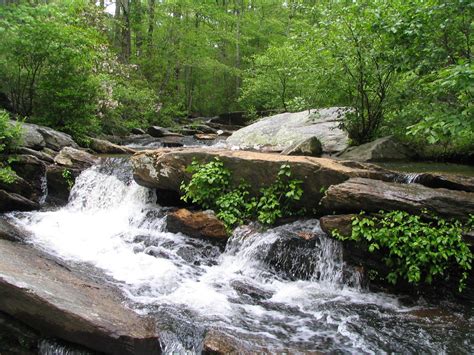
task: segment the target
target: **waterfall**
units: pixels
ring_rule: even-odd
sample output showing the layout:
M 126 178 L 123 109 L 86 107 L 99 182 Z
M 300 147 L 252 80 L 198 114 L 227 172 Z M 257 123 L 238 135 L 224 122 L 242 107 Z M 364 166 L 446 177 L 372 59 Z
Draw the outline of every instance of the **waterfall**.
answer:
M 318 219 L 303 220 L 277 227 L 265 229 L 255 223 L 237 228 L 226 245 L 201 239 L 193 239 L 181 233 L 166 232 L 166 209 L 156 204 L 156 192 L 135 184 L 127 158 L 106 158 L 99 164 L 84 171 L 76 180 L 67 205 L 54 211 L 11 213 L 8 218 L 31 233 L 29 243 L 78 267 L 82 264 L 91 265 L 105 274 L 104 282 L 112 281 L 121 288 L 129 303 L 137 312 L 155 317 L 160 334 L 161 345 L 165 352 L 200 352 L 207 333 L 214 331 L 237 340 L 252 351 L 278 350 L 296 352 L 314 351 L 368 353 L 383 351 L 390 352 L 441 352 L 444 348 L 446 325 L 434 327 L 408 315 L 414 306 L 404 306 L 398 298 L 386 294 L 369 292 L 361 287 L 357 273 L 344 263 L 341 244 L 325 235 L 320 229 Z M 473 338 L 467 337 L 469 344 L 474 344 Z M 61 354 L 61 352 L 42 352 L 46 354 Z

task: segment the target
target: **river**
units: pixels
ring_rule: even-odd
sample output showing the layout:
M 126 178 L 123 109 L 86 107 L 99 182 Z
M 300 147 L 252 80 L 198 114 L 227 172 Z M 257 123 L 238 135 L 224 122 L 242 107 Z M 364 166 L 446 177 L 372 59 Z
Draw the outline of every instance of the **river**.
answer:
M 298 353 L 314 351 L 337 353 L 445 353 L 468 354 L 474 352 L 474 314 L 471 306 L 452 303 L 446 300 L 436 302 L 371 292 L 360 285 L 357 272 L 343 263 L 341 244 L 323 235 L 318 220 L 304 220 L 265 230 L 253 225 L 237 228 L 226 246 L 167 232 L 164 208 L 155 204 L 155 192 L 137 185 L 133 180 L 128 158 L 102 158 L 101 163 L 84 171 L 75 182 L 68 205 L 58 209 L 8 214 L 9 219 L 31 232 L 28 242 L 72 265 L 87 264 L 102 270 L 107 276 L 106 280 L 119 286 L 129 303 L 137 312 L 155 317 L 161 337 L 161 346 L 165 353 L 201 352 L 204 336 L 213 330 L 220 337 L 231 339 L 250 351 L 264 351 Z M 297 267 L 288 274 L 277 271 L 273 264 L 289 256 L 282 253 L 275 256 L 275 245 L 301 232 L 316 234 L 315 248 L 301 253 L 301 270 Z M 63 347 L 49 347 L 45 344 L 42 354 L 67 354 Z M 304 276 L 297 279 L 290 274 Z

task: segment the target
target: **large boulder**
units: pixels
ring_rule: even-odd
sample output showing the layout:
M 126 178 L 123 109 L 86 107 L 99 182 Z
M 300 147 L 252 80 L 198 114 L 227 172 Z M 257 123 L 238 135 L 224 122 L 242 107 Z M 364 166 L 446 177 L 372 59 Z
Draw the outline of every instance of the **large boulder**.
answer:
M 46 143 L 42 134 L 38 130 L 39 126 L 34 124 L 22 123 L 22 135 L 21 144 L 22 146 L 36 150 L 40 150 L 46 146 Z M 15 121 L 11 121 L 10 124 L 13 125 L 20 124 Z
M 204 164 L 218 157 L 232 173 L 233 183 L 237 186 L 242 179 L 250 184 L 250 191 L 253 195 L 257 195 L 262 187 L 269 186 L 274 182 L 282 164 L 290 164 L 293 178 L 302 180 L 304 192 L 299 205 L 310 211 L 316 208 L 326 189 L 331 185 L 341 183 L 352 177 L 364 177 L 392 181 L 399 175 L 371 164 L 357 163 L 355 167 L 343 165 L 346 163 L 324 158 L 293 156 L 286 156 L 264 153 L 244 151 L 216 150 L 200 148 L 184 148 L 180 149 L 161 149 L 150 151 L 143 151 L 136 154 L 131 158 L 135 181 L 143 186 L 180 193 L 180 185 L 182 181 L 189 180 L 191 175 L 186 169 L 194 159 Z
M 55 151 L 59 151 L 65 147 L 80 148 L 79 147 L 69 134 L 65 134 L 67 133 L 60 132 L 51 128 L 42 126 L 38 126 L 38 131 L 43 137 L 45 141 L 45 146 Z
M 331 186 L 327 191 L 325 196 L 321 201 L 323 210 L 329 214 L 334 213 L 342 214 L 347 213 L 357 213 L 361 211 L 372 212 L 398 210 L 402 210 L 412 213 L 420 213 L 425 209 L 444 217 L 453 217 L 461 219 L 467 219 L 469 214 L 474 214 L 474 193 L 470 192 L 450 190 L 441 188 L 435 189 L 418 184 L 400 184 L 361 178 L 353 178 L 341 184 Z
M 284 113 L 264 118 L 252 124 L 233 133 L 227 140 L 228 144 L 245 149 L 260 149 L 263 147 L 270 150 L 277 151 L 282 151 L 295 144 L 300 143 L 309 138 L 314 137 L 318 138 L 322 145 L 323 153 L 332 154 L 340 152 L 346 149 L 348 145 L 348 134 L 339 128 L 342 120 L 349 109 L 336 107 L 331 108 L 314 110 L 308 110 L 296 113 Z
M 411 160 L 414 156 L 414 152 L 407 147 L 392 136 L 388 136 L 386 137 L 380 138 L 368 143 L 346 149 L 339 157 L 343 159 L 361 161 L 393 161 L 397 160 L 401 161 Z
M 30 200 L 25 197 L 15 193 L 9 192 L 3 191 L 5 190 L 0 190 L 0 212 L 17 211 L 29 211 L 34 210 L 39 208 L 39 203 Z
M 67 146 L 78 148 L 78 146 L 69 134 L 57 131 L 51 128 L 29 123 L 21 123 L 22 129 L 22 133 L 21 146 L 24 147 L 36 150 L 40 150 L 46 147 L 56 151 L 58 151 Z M 19 124 L 15 121 L 10 121 L 11 125 Z
M 90 141 L 90 148 L 96 152 L 98 153 L 107 154 L 133 154 L 136 152 L 134 149 L 127 147 L 118 145 L 105 140 L 95 138 L 91 138 Z
M 100 352 L 118 354 L 160 354 L 159 341 L 153 321 L 139 315 L 125 306 L 119 292 L 106 283 L 93 280 L 66 266 L 61 262 L 28 246 L 0 239 L 0 310 L 28 325 L 48 337 L 54 337 L 85 346 L 90 349 Z
M 98 160 L 98 158 L 89 153 L 85 151 L 76 149 L 71 147 L 64 147 L 58 154 L 54 159 L 55 163 L 62 166 L 69 168 L 74 168 L 85 169 L 95 164 Z
M 201 211 L 193 212 L 186 209 L 179 209 L 179 210 L 169 213 L 167 217 L 167 231 L 174 233 L 183 233 L 192 237 L 201 238 L 208 238 L 218 240 L 227 240 L 228 236 L 224 225 L 215 215 L 212 211 Z

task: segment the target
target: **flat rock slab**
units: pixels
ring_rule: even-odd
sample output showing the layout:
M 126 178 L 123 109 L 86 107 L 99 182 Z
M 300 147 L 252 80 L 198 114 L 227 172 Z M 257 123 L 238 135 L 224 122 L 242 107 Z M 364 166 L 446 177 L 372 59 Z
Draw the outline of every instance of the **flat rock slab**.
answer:
M 277 154 L 244 151 L 218 150 L 199 148 L 183 148 L 181 149 L 160 149 L 140 152 L 131 157 L 135 180 L 138 184 L 163 191 L 164 190 L 180 193 L 180 185 L 182 181 L 189 181 L 191 174 L 185 170 L 195 159 L 201 163 L 206 163 L 218 157 L 232 173 L 233 185 L 238 186 L 242 179 L 250 183 L 250 191 L 253 195 L 257 195 L 260 189 L 273 183 L 282 164 L 290 164 L 292 177 L 303 181 L 304 193 L 299 205 L 306 208 L 310 211 L 318 207 L 318 203 L 329 186 L 341 183 L 352 177 L 362 177 L 392 181 L 397 178 L 397 174 L 371 164 L 357 163 L 353 165 L 343 161 L 337 161 L 332 159 L 298 156 L 285 156 Z
M 4 240 L 0 240 L 0 310 L 19 320 L 47 336 L 54 336 L 100 352 L 118 354 L 156 354 L 160 352 L 159 341 L 152 321 L 137 314 L 123 305 L 119 293 L 109 286 L 95 282 L 55 261 L 46 255 L 30 246 Z
M 417 184 L 402 184 L 359 178 L 353 178 L 341 184 L 330 187 L 321 201 L 323 209 L 329 214 L 357 213 L 362 210 L 368 212 L 373 212 L 397 210 L 402 210 L 412 213 L 419 213 L 426 209 L 441 216 L 451 218 L 467 219 L 469 214 L 474 214 L 474 193 L 470 192 L 451 190 L 442 188 L 436 189 Z

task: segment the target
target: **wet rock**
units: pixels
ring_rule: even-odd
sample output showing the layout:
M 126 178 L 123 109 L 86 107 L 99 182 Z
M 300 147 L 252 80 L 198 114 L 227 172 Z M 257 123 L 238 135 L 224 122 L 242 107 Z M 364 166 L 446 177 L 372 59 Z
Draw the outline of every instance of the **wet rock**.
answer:
M 24 240 L 25 236 L 28 235 L 28 232 L 14 225 L 4 218 L 0 218 L 0 239 L 16 242 Z
M 18 150 L 19 153 L 25 155 L 30 155 L 35 157 L 45 162 L 50 163 L 54 163 L 54 155 L 51 155 L 43 151 L 40 151 L 32 149 L 25 147 L 20 147 Z
M 224 224 L 210 211 L 206 211 L 192 212 L 186 209 L 180 209 L 167 215 L 167 231 L 174 233 L 183 233 L 192 237 L 201 238 L 208 238 L 222 240 L 226 240 L 228 237 Z
M 167 137 L 160 138 L 159 141 L 163 147 L 181 147 L 184 145 L 183 138 L 182 136 L 165 136 Z
M 233 184 L 238 185 L 242 179 L 250 183 L 250 194 L 257 195 L 261 187 L 268 186 L 273 183 L 282 164 L 290 164 L 293 178 L 302 180 L 304 193 L 298 205 L 311 211 L 315 208 L 329 186 L 343 182 L 351 177 L 364 177 L 376 179 L 393 180 L 399 175 L 370 164 L 366 165 L 360 163 L 359 167 L 355 168 L 348 167 L 335 160 L 324 158 L 286 156 L 245 151 L 217 150 L 198 148 L 184 149 L 160 149 L 152 151 L 143 151 L 136 154 L 131 158 L 135 181 L 143 186 L 180 193 L 180 185 L 182 181 L 189 181 L 191 174 L 185 170 L 195 159 L 203 163 L 219 158 L 232 173 Z
M 200 133 L 213 134 L 217 134 L 217 130 L 216 129 L 205 124 L 196 124 L 192 125 L 186 126 L 183 128 L 189 129 L 193 129 L 200 132 Z
M 5 190 L 0 190 L 0 212 L 17 211 L 29 211 L 39 209 L 39 204 L 24 197 L 18 194 L 4 191 Z
M 281 154 L 284 155 L 307 156 L 313 156 L 317 157 L 322 155 L 322 147 L 321 143 L 317 137 L 311 137 L 299 143 L 296 143 L 284 150 Z
M 213 140 L 217 139 L 218 135 L 216 134 L 208 134 L 204 133 L 202 134 L 195 134 L 194 137 L 198 140 Z
M 105 154 L 134 154 L 136 151 L 133 149 L 115 144 L 105 140 L 95 138 L 91 138 L 90 141 L 90 148 L 96 152 L 98 153 Z
M 98 158 L 87 152 L 70 147 L 64 147 L 54 159 L 55 163 L 62 166 L 70 168 L 74 168 L 83 169 L 90 167 L 98 161 Z
M 14 181 L 10 183 L 5 183 L 7 182 L 0 181 L 0 189 L 7 191 L 5 192 L 16 193 L 30 199 L 34 199 L 38 197 L 37 192 L 33 186 L 21 177 L 15 174 L 16 176 Z
M 286 278 L 293 280 L 307 280 L 313 277 L 318 264 L 319 259 L 314 250 L 319 244 L 319 239 L 314 236 L 309 238 L 303 238 L 296 233 L 288 231 L 282 231 L 278 240 L 272 244 L 264 261 L 267 264 Z
M 141 129 L 142 128 L 138 128 L 134 127 L 136 128 L 132 128 L 131 133 L 134 134 L 141 135 L 146 134 L 145 130 Z
M 162 127 L 156 126 L 152 126 L 147 129 L 147 133 L 153 137 L 158 138 L 172 135 L 176 135 L 167 129 Z
M 309 138 L 314 137 L 318 138 L 322 145 L 323 153 L 332 154 L 340 152 L 346 149 L 348 145 L 348 137 L 346 132 L 339 128 L 339 126 L 344 116 L 349 110 L 346 108 L 332 108 L 298 112 L 299 113 L 285 113 L 264 118 L 252 124 L 233 133 L 227 140 L 228 143 L 243 148 L 254 148 L 258 149 L 264 146 L 274 151 L 282 151 L 295 144 L 298 144 Z
M 70 193 L 70 189 L 69 184 L 67 180 L 64 176 L 65 167 L 56 165 L 51 165 L 47 167 L 47 182 L 48 194 L 46 199 L 46 203 L 50 205 L 59 206 L 65 205 L 68 201 Z M 66 168 L 71 173 L 71 177 L 74 181 L 82 170 L 76 169 Z
M 80 148 L 79 147 L 72 138 L 71 136 L 65 133 L 57 131 L 51 128 L 42 126 L 38 126 L 38 131 L 43 137 L 45 141 L 45 146 L 55 151 L 59 151 L 65 147 Z
M 156 354 L 160 353 L 158 336 L 155 331 L 154 322 L 137 314 L 123 305 L 119 291 L 101 282 L 94 281 L 79 273 L 61 265 L 61 262 L 54 260 L 29 246 L 0 240 L 0 311 L 6 313 L 40 332 L 45 336 L 56 337 L 100 352 L 122 354 Z
M 21 184 L 22 188 L 12 191 L 13 192 L 20 194 L 26 198 L 35 202 L 38 202 L 43 194 L 44 184 L 45 183 L 46 167 L 45 163 L 34 156 L 30 155 L 17 155 L 14 160 L 10 165 L 17 175 L 25 181 L 31 186 L 31 193 L 26 192 L 30 189 L 23 188 L 24 184 L 20 179 L 18 182 L 14 182 L 12 186 L 14 187 Z
M 420 213 L 425 209 L 444 217 L 453 217 L 461 219 L 466 219 L 469 214 L 474 214 L 474 193 L 444 189 L 433 189 L 417 184 L 400 184 L 360 178 L 353 178 L 341 184 L 332 186 L 327 191 L 325 197 L 321 200 L 323 209 L 329 214 L 334 212 L 339 214 L 350 213 L 357 213 L 362 210 L 368 212 L 377 212 L 381 210 L 389 211 L 394 210 L 402 210 L 412 213 Z
M 427 173 L 422 173 L 416 175 L 414 182 L 421 184 L 428 187 L 435 188 L 444 188 L 452 190 L 457 190 L 461 191 L 474 192 L 474 177 L 467 176 L 453 175 L 446 175 Z
M 6 314 L 0 312 L 0 353 L 5 354 L 15 354 L 19 355 L 36 354 L 38 353 L 38 345 L 41 339 L 39 333 L 34 331 L 25 325 Z
M 370 162 L 368 161 L 382 161 L 409 160 L 413 158 L 415 154 L 407 147 L 392 136 L 389 136 L 380 138 L 368 143 L 346 149 L 339 157 L 342 159 Z

